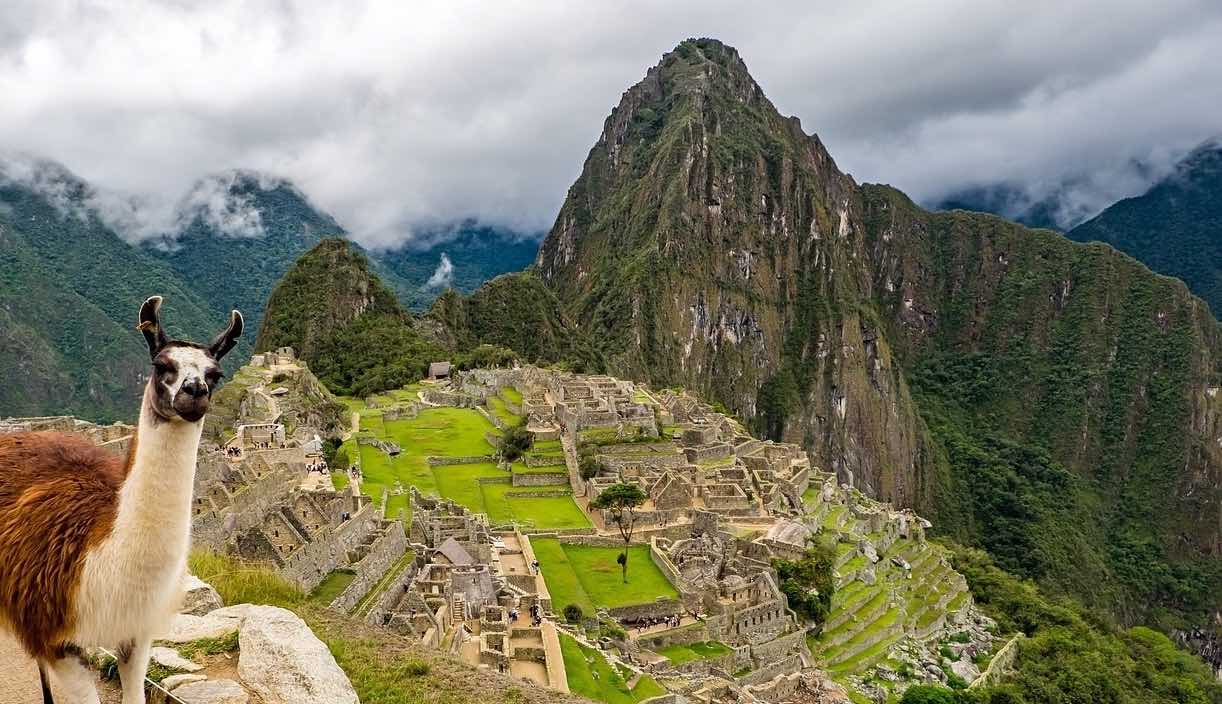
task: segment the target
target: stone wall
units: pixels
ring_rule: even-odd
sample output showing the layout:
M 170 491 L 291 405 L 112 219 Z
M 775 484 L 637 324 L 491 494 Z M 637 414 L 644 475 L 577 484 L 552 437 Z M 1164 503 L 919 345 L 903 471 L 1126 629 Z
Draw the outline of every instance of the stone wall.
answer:
M 379 522 L 378 509 L 370 502 L 363 507 L 347 521 L 302 546 L 289 555 L 281 569 L 283 575 L 306 592 L 313 591 L 332 570 L 348 565 L 348 554 L 362 544 Z
M 494 457 L 487 455 L 483 456 L 474 456 L 452 457 L 431 456 L 427 457 L 427 462 L 429 466 L 443 466 L 465 464 L 475 464 L 495 461 Z
M 569 483 L 569 476 L 567 471 L 563 471 L 544 473 L 536 473 L 514 472 L 512 475 L 512 485 L 516 487 L 523 486 L 563 486 L 567 487 Z
M 614 618 L 627 622 L 633 622 L 644 620 L 662 619 L 673 616 L 683 611 L 682 603 L 677 600 L 670 598 L 659 598 L 652 603 L 638 604 L 608 609 L 608 613 Z
M 203 545 L 224 553 L 233 537 L 262 524 L 265 516 L 285 503 L 286 499 L 299 484 L 300 478 L 291 469 L 284 467 L 252 484 L 245 485 L 233 494 L 227 494 L 231 505 L 215 510 L 202 510 L 192 518 L 192 538 L 195 545 Z M 202 487 L 196 485 L 197 501 Z
M 365 618 L 365 622 L 371 625 L 378 626 L 385 625 L 404 593 L 410 586 L 414 580 L 419 569 L 418 565 L 414 562 L 389 584 L 384 592 L 378 596 Z
M 355 578 L 342 593 L 331 602 L 331 608 L 344 612 L 350 612 L 364 596 L 384 577 L 386 573 L 407 551 L 407 537 L 401 521 L 392 521 L 384 527 L 385 533 L 374 542 L 366 556 L 357 563 L 349 567 L 357 574 Z
M 1023 637 L 1022 633 L 1013 637 L 993 656 L 984 672 L 969 684 L 970 689 L 997 683 L 1006 673 L 1012 669 L 1019 653 L 1019 644 Z

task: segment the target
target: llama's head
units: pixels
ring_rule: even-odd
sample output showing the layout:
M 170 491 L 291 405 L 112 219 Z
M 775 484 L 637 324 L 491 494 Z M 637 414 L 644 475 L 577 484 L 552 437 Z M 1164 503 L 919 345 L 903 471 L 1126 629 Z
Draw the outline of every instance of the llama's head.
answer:
M 152 296 L 141 306 L 139 328 L 143 333 L 148 345 L 153 367 L 153 374 L 150 380 L 153 411 L 163 420 L 199 421 L 208 410 L 211 394 L 223 376 L 219 362 L 235 345 L 243 329 L 243 317 L 237 310 L 232 311 L 228 326 L 207 345 L 181 340 L 168 340 L 160 320 L 161 296 Z

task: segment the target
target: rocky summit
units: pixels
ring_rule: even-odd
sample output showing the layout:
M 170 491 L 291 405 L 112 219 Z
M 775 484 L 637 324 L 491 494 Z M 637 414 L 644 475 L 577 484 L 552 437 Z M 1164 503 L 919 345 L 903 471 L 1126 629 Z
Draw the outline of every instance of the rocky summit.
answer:
M 1064 588 L 1130 622 L 1161 613 L 1170 622 L 1202 622 L 1217 603 L 1222 520 L 1222 396 L 1218 392 L 1222 334 L 1208 307 L 1184 288 L 1106 246 L 1074 244 L 1050 231 L 1031 230 L 984 214 L 926 212 L 892 187 L 859 184 L 840 171 L 819 139 L 776 111 L 735 50 L 713 40 L 690 40 L 681 44 L 626 92 L 607 120 L 536 259 L 536 272 L 605 353 L 611 373 L 699 390 L 772 439 L 799 443 L 849 485 L 933 517 L 938 531 L 989 549 L 1009 570 Z

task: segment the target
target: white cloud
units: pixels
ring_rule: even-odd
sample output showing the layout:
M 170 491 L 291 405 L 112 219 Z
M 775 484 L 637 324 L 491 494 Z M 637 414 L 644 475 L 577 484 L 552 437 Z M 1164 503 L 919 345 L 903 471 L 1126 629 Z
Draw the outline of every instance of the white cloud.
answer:
M 452 285 L 454 268 L 452 263 L 447 253 L 442 252 L 438 266 L 422 288 L 427 289 L 439 289 L 448 287 Z
M 1132 187 L 1133 160 L 1159 165 L 1222 129 L 1222 6 L 1211 0 L 1169 0 L 1165 2 L 987 3 L 959 0 L 924 3 L 800 1 L 753 4 L 686 0 L 669 3 L 563 3 L 244 2 L 180 3 L 17 0 L 0 9 L 0 147 L 54 158 L 97 185 L 105 212 L 137 234 L 153 231 L 176 218 L 180 199 L 204 176 L 245 167 L 288 177 L 369 247 L 400 242 L 415 230 L 465 218 L 527 230 L 547 228 L 611 107 L 660 55 L 688 36 L 714 36 L 736 46 L 777 107 L 819 133 L 841 166 L 861 180 L 888 181 L 925 200 L 972 183 L 1008 181 L 1036 190 L 1069 180 L 1098 182 L 1080 198 L 1091 203 Z M 204 199 L 205 212 L 238 235 L 257 231 L 242 205 Z

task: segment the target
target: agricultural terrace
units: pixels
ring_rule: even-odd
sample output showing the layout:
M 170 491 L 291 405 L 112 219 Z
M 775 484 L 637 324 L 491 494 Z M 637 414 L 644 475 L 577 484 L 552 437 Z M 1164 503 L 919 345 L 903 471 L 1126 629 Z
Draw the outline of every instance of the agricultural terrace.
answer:
M 593 615 L 599 607 L 613 608 L 653 602 L 659 597 L 679 598 L 678 592 L 651 560 L 648 546 L 636 545 L 628 547 L 628 584 L 623 583 L 620 567 L 616 560 L 623 548 L 563 544 L 554 538 L 533 538 L 531 543 L 553 603 L 558 612 L 570 604 L 578 605 L 586 615 Z
M 526 529 L 568 530 L 590 528 L 589 519 L 573 500 L 565 479 L 563 486 L 547 487 L 548 496 L 527 496 L 540 493 L 540 487 L 512 487 L 512 473 L 498 468 L 493 458 L 496 450 L 486 436 L 501 433 L 483 414 L 474 409 L 450 407 L 426 407 L 414 418 L 383 420 L 384 407 L 414 399 L 420 387 L 414 386 L 375 396 L 376 407 L 368 407 L 363 400 L 350 398 L 341 399 L 358 416 L 358 436 L 393 442 L 402 449 L 395 457 L 372 445 L 358 443 L 355 437 L 345 442 L 340 451 L 359 458 L 362 471 L 362 492 L 378 500 L 387 492 L 386 516 L 396 516 L 401 510 L 409 521 L 409 487 L 414 486 L 423 494 L 448 498 L 474 512 L 487 514 L 492 524 L 516 523 Z M 516 462 L 513 471 L 552 473 L 565 473 L 563 454 L 558 441 L 540 443 L 530 453 L 556 460 L 556 465 L 535 467 Z M 430 466 L 428 457 L 471 458 L 471 463 Z M 346 484 L 346 475 L 341 471 L 332 475 L 337 489 Z M 511 423 L 519 421 L 500 404 Z
M 625 677 L 635 677 L 631 671 L 620 669 L 607 662 L 602 653 L 595 649 L 583 645 L 569 635 L 560 633 L 560 642 L 568 686 L 572 692 L 592 700 L 615 704 L 632 704 L 665 694 L 665 690 L 653 678 L 646 675 L 639 677 L 633 687 Z

